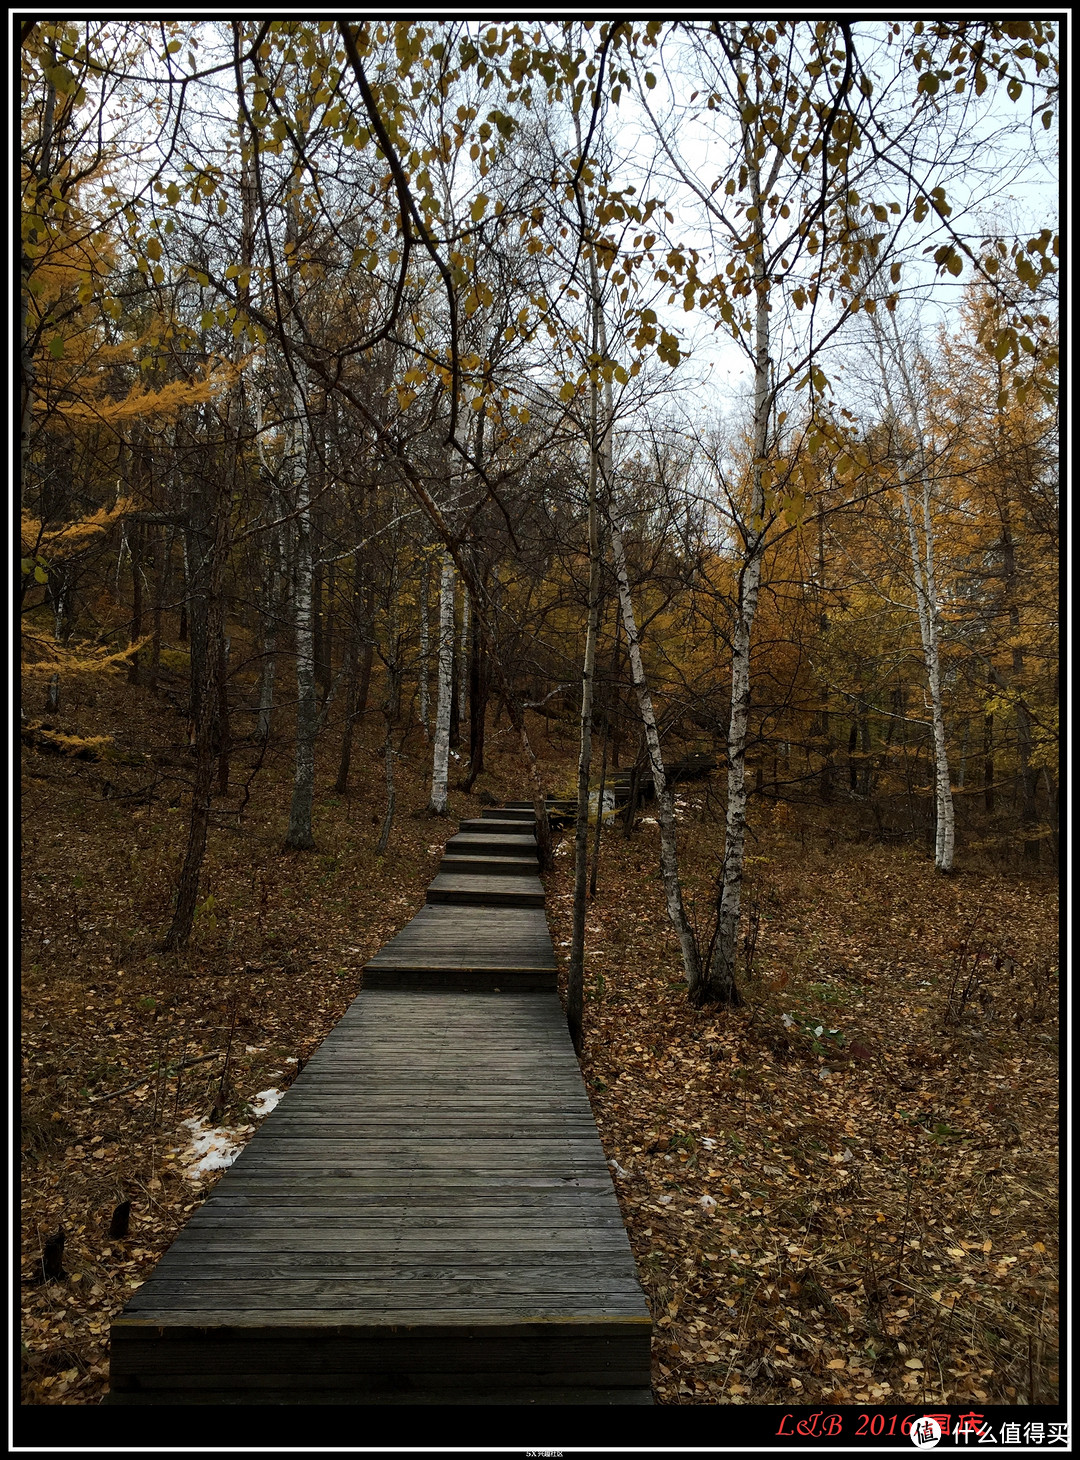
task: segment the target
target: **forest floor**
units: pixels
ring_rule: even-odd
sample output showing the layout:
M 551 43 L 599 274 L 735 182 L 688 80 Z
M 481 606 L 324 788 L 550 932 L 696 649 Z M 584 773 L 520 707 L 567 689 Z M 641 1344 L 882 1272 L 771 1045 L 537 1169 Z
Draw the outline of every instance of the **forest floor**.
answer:
M 1023 1404 L 1057 1398 L 1058 1080 L 1057 883 L 968 868 L 946 880 L 914 849 L 846 844 L 819 810 L 817 826 L 779 806 L 758 811 L 747 885 L 744 1004 L 736 1010 L 689 1008 L 657 873 L 656 827 L 647 812 L 633 837 L 604 831 L 598 896 L 589 906 L 584 1074 L 655 1324 L 654 1390 L 659 1404 L 965 1402 Z M 418 910 L 452 824 L 479 809 L 479 798 L 451 792 L 451 823 L 426 817 L 425 749 L 418 736 L 398 761 L 398 814 L 385 857 L 374 855 L 386 798 L 375 723 L 359 737 L 349 797 L 318 791 L 315 853 L 283 854 L 291 775 L 287 745 L 272 744 L 253 778 L 254 748 L 236 748 L 230 796 L 217 803 L 194 936 L 183 955 L 160 953 L 187 830 L 185 723 L 146 691 L 119 680 L 66 687 L 63 712 L 44 718 L 60 734 L 106 737 L 89 762 L 27 746 L 23 758 L 22 1402 L 95 1405 L 108 1390 L 108 1325 L 219 1177 L 221 1149 L 241 1144 L 358 993 L 362 964 Z M 706 907 L 720 836 L 705 787 L 680 798 L 689 897 Z M 564 972 L 569 937 L 572 847 L 564 840 L 548 883 L 548 913 Z M 510 736 L 491 736 L 482 790 L 500 800 L 527 795 Z M 63 1229 L 62 1275 L 42 1280 L 48 1240 Z M 128 1234 L 109 1237 L 113 1212 L 131 1202 Z M 333 739 L 318 767 L 320 788 L 334 782 Z M 548 744 L 555 785 L 570 759 Z

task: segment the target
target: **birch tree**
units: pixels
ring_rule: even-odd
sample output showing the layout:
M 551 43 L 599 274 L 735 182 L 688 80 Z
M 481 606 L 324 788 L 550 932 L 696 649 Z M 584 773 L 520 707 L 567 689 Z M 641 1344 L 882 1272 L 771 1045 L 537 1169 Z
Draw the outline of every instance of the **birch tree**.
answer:
M 312 826 L 317 718 L 312 587 L 313 583 L 311 496 L 306 447 L 304 396 L 297 382 L 294 397 L 293 412 L 285 430 L 287 471 L 292 480 L 295 507 L 293 521 L 295 556 L 292 602 L 297 691 L 295 764 L 293 789 L 285 846 L 292 850 L 312 850 L 315 846 Z
M 312 828 L 317 722 L 315 649 L 314 636 L 311 464 L 309 429 L 309 397 L 302 365 L 286 348 L 283 361 L 286 376 L 285 471 L 292 488 L 292 521 L 295 554 L 292 600 L 297 696 L 294 782 L 285 847 L 291 850 L 313 850 L 315 845 Z M 306 327 L 298 296 L 300 281 L 297 270 L 299 234 L 297 175 L 293 173 L 286 202 L 285 252 L 288 269 L 283 291 L 289 305 L 291 327 L 298 339 L 304 338 Z
M 446 815 L 448 805 L 448 779 L 451 703 L 453 691 L 455 578 L 454 560 L 448 551 L 443 553 L 439 600 L 438 662 L 436 720 L 433 750 L 433 768 L 429 810 L 436 815 Z
M 585 917 L 588 868 L 588 836 L 593 708 L 596 650 L 600 610 L 600 560 L 598 518 L 598 483 L 601 453 L 610 453 L 610 411 L 606 412 L 602 431 L 599 416 L 599 383 L 594 369 L 589 389 L 588 471 L 587 486 L 588 595 L 585 644 L 582 662 L 575 837 L 574 887 L 567 1001 L 568 1023 L 575 1049 L 580 1055 L 583 1045 L 583 993 Z M 599 356 L 602 303 L 594 258 L 590 260 L 591 290 L 591 357 Z
M 935 868 L 944 874 L 954 870 L 955 822 L 943 694 L 940 638 L 941 622 L 935 524 L 935 478 L 916 373 L 920 364 L 912 343 L 903 339 L 894 316 L 875 311 L 871 317 L 879 386 L 885 405 L 885 418 L 899 491 L 903 528 L 906 535 L 927 686 L 932 732 L 935 796 Z

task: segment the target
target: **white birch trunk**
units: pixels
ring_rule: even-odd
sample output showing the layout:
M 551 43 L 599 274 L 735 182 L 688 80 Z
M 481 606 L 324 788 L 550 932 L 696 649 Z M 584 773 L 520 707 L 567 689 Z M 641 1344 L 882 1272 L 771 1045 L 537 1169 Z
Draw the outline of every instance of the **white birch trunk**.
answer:
M 935 769 L 935 801 L 936 813 L 935 868 L 943 872 L 951 872 L 954 858 L 955 825 L 943 703 L 933 534 L 929 481 L 924 477 L 922 488 L 923 543 L 920 547 L 908 480 L 905 472 L 900 470 L 901 492 L 912 562 L 917 608 L 931 708 Z
M 315 845 L 312 833 L 312 815 L 314 784 L 314 746 L 316 730 L 316 716 L 310 490 L 304 450 L 303 401 L 298 390 L 294 404 L 296 419 L 288 431 L 288 446 L 296 488 L 296 557 L 293 601 L 297 691 L 295 772 L 289 824 L 285 844 L 290 849 L 312 849 Z
M 899 421 L 892 390 L 892 374 L 898 375 L 906 398 L 908 426 L 915 440 L 914 458 L 921 495 L 922 543 L 912 497 L 912 480 L 904 461 L 898 464 L 901 498 L 911 560 L 917 610 L 930 703 L 934 752 L 936 828 L 935 837 L 935 868 L 945 874 L 953 870 L 955 843 L 955 820 L 943 699 L 931 483 L 914 385 L 899 339 L 887 356 L 884 345 L 883 328 L 875 313 L 873 318 L 883 388 L 889 413 L 894 423 Z
M 587 518 L 589 573 L 586 637 L 582 671 L 579 731 L 579 755 L 575 828 L 575 866 L 570 956 L 568 969 L 567 1006 L 568 1025 L 575 1051 L 580 1054 L 583 1048 L 583 1001 L 585 918 L 588 854 L 589 785 L 591 769 L 593 700 L 596 644 L 598 633 L 600 576 L 599 538 L 597 516 L 597 483 L 599 474 L 601 446 L 599 435 L 598 384 L 594 378 L 590 386 L 589 464 L 587 498 Z M 592 260 L 592 350 L 595 355 L 598 345 L 601 304 L 596 265 Z M 609 442 L 611 425 L 609 400 L 604 436 Z
M 751 659 L 752 633 L 758 600 L 766 533 L 764 479 L 771 400 L 769 373 L 770 359 L 769 282 L 764 273 L 765 244 L 762 220 L 763 196 L 758 167 L 751 162 L 750 173 L 758 219 L 755 229 L 754 276 L 756 290 L 754 356 L 753 466 L 750 511 L 744 534 L 744 559 L 739 581 L 737 615 L 732 636 L 732 670 L 730 714 L 727 735 L 727 800 L 724 853 L 716 934 L 704 997 L 730 1003 L 740 1002 L 735 981 L 737 940 L 745 850 L 747 791 L 745 758 L 751 696 Z M 744 138 L 744 154 L 753 158 L 753 149 Z
M 682 897 L 678 869 L 677 844 L 673 794 L 667 783 L 656 718 L 644 673 L 637 624 L 631 597 L 622 533 L 612 513 L 610 535 L 622 624 L 628 648 L 631 677 L 645 734 L 657 803 L 661 848 L 661 871 L 669 918 L 678 939 L 690 997 L 695 999 L 702 983 L 702 968 L 697 942 L 689 923 Z
M 661 873 L 669 919 L 677 937 L 690 999 L 696 999 L 702 987 L 702 969 L 700 951 L 683 903 L 678 866 L 678 854 L 673 791 L 668 787 L 656 718 L 644 671 L 637 624 L 630 589 L 623 538 L 614 497 L 614 465 L 612 431 L 613 413 L 611 383 L 605 381 L 604 396 L 606 421 L 600 458 L 607 502 L 611 547 L 622 624 L 627 645 L 631 676 L 648 749 L 658 810 Z M 601 310 L 598 317 L 598 342 L 601 354 L 607 356 L 606 320 Z M 599 293 L 594 264 L 593 279 L 594 293 Z M 598 806 L 598 836 L 602 809 Z
M 452 558 L 449 552 L 444 552 L 440 589 L 438 685 L 433 762 L 432 786 L 429 807 L 433 814 L 445 815 L 447 810 L 449 743 L 453 667 L 455 572 Z
M 419 678 L 419 713 L 425 744 L 430 741 L 430 698 L 429 675 L 430 642 L 429 623 L 429 565 L 426 556 L 421 569 L 419 590 L 420 604 L 420 655 Z
M 469 667 L 468 639 L 470 615 L 470 600 L 467 586 L 463 582 L 461 595 L 462 603 L 458 661 L 458 691 L 457 698 L 459 722 L 464 724 L 467 719 L 468 681 Z
M 279 610 L 280 546 L 279 529 L 275 526 L 271 530 L 266 563 L 266 587 L 264 609 L 263 660 L 260 683 L 257 729 L 257 738 L 264 741 L 270 736 L 276 666 L 277 620 Z M 271 520 L 275 521 L 280 514 L 278 510 L 278 493 L 271 491 L 269 507 Z

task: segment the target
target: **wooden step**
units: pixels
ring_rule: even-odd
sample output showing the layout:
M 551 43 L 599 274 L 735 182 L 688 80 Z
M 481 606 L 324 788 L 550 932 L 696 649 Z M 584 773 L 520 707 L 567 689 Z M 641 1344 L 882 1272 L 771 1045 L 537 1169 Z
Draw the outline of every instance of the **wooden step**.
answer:
M 480 832 L 460 832 L 451 837 L 446 844 L 444 855 L 476 855 L 506 857 L 517 859 L 531 857 L 535 862 L 537 847 L 536 838 L 530 835 L 487 835 Z
M 488 820 L 503 820 L 524 821 L 535 825 L 535 814 L 532 807 L 500 807 L 498 808 L 485 808 L 481 813 L 481 819 Z
M 543 910 L 538 907 L 480 909 L 443 903 L 428 903 L 399 934 L 370 959 L 364 969 L 364 988 L 463 989 L 474 990 L 554 988 L 556 962 Z
M 440 865 L 440 872 L 453 873 L 476 873 L 488 875 L 535 876 L 537 868 L 536 858 L 489 855 L 478 855 L 469 856 L 459 855 L 444 855 Z
M 480 873 L 460 873 L 449 871 L 440 871 L 429 885 L 426 897 L 427 904 L 443 903 L 485 907 L 544 907 L 544 888 L 538 876 L 487 875 Z
M 520 836 L 524 834 L 532 834 L 533 829 L 531 824 L 527 832 L 523 829 L 527 824 L 518 819 L 487 817 L 465 819 L 460 824 L 460 833 L 473 834 L 511 836 Z

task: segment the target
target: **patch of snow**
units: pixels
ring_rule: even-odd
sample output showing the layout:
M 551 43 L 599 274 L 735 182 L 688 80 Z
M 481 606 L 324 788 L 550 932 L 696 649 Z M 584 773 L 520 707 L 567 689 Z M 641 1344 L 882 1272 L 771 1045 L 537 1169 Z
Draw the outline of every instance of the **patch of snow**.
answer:
M 699 1203 L 705 1213 L 710 1213 L 714 1211 L 717 1205 L 716 1200 L 708 1194 L 703 1194 L 699 1199 Z
M 672 1195 L 668 1194 L 657 1197 L 658 1204 L 665 1205 L 670 1204 L 673 1199 Z
M 262 1046 L 255 1046 L 247 1045 L 245 1048 L 245 1052 L 250 1055 L 265 1052 L 266 1047 Z
M 283 1097 L 284 1092 L 272 1087 L 257 1093 L 251 1104 L 252 1113 L 257 1118 L 262 1119 L 272 1111 Z
M 186 1178 L 195 1181 L 212 1171 L 226 1169 L 233 1163 L 245 1143 L 246 1137 L 252 1133 L 254 1127 L 246 1126 L 233 1129 L 212 1126 L 200 1117 L 191 1117 L 180 1123 L 190 1132 L 187 1146 L 177 1149 Z
M 618 1161 L 611 1158 L 607 1163 L 612 1170 L 615 1176 L 620 1179 L 625 1179 L 629 1177 L 630 1173 L 619 1165 Z

